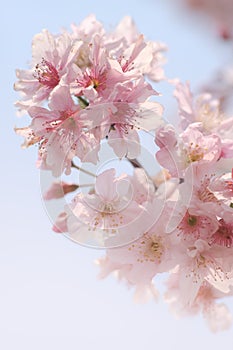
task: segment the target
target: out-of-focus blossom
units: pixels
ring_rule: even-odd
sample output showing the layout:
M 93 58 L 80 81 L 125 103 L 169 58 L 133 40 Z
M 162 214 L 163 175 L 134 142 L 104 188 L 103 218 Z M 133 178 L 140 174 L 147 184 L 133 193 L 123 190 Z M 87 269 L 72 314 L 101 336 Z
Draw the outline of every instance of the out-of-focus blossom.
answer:
M 227 307 L 222 303 L 218 303 L 218 299 L 219 300 L 226 295 L 219 291 L 212 286 L 206 283 L 202 285 L 192 303 L 188 304 L 184 301 L 180 293 L 181 285 L 179 282 L 179 272 L 177 271 L 171 274 L 167 283 L 167 290 L 165 293 L 165 299 L 168 303 L 172 312 L 178 317 L 194 315 L 198 314 L 199 312 L 203 314 L 203 316 L 206 321 L 208 326 L 212 332 L 215 332 L 224 330 L 229 329 L 232 323 L 232 316 L 229 311 Z
M 67 183 L 63 181 L 61 183 L 57 182 L 54 182 L 50 188 L 43 194 L 43 197 L 45 200 L 56 199 L 64 197 L 64 195 L 74 191 L 80 186 L 73 184 Z
M 233 22 L 233 4 L 232 0 L 220 0 L 222 1 L 216 0 L 183 0 L 193 9 L 198 10 L 203 12 L 207 14 L 209 17 L 214 19 L 219 29 L 219 34 L 222 38 L 226 40 L 230 38 L 232 38 Z
M 67 213 L 65 212 L 63 212 L 59 214 L 54 224 L 53 225 L 52 230 L 57 233 L 64 233 L 68 231 L 67 224 Z

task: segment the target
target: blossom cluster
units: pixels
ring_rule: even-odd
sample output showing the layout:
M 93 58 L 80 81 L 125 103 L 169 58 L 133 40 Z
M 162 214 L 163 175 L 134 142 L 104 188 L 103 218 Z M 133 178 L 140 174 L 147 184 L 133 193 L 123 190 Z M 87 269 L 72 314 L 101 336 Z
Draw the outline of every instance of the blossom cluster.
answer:
M 51 170 L 54 176 L 58 176 L 65 170 L 68 175 L 71 170 L 72 159 L 76 156 L 84 162 L 97 162 L 101 140 L 108 138 L 109 143 L 119 158 L 126 155 L 131 158 L 137 157 L 140 149 L 134 145 L 139 142 L 137 128 L 153 129 L 160 124 L 163 107 L 158 103 L 148 99 L 158 94 L 146 80 L 145 75 L 154 81 L 160 81 L 163 77 L 163 70 L 161 66 L 164 60 L 162 52 L 166 49 L 163 44 L 145 41 L 144 37 L 138 33 L 131 19 L 126 16 L 113 32 L 107 33 L 94 16 L 89 16 L 79 26 L 73 25 L 71 33 L 65 32 L 59 35 L 53 35 L 45 30 L 33 38 L 31 68 L 27 70 L 16 70 L 18 80 L 15 84 L 15 90 L 22 93 L 22 99 L 15 104 L 21 112 L 26 111 L 32 119 L 31 123 L 28 127 L 16 130 L 20 135 L 25 136 L 25 146 L 39 143 L 38 162 L 41 168 Z M 129 27 L 129 34 L 125 35 Z M 119 138 L 119 142 L 113 141 Z
M 32 60 L 29 70 L 17 70 L 15 89 L 21 93 L 22 99 L 15 104 L 20 114 L 28 113 L 31 118 L 31 124 L 23 128 L 16 128 L 16 133 L 25 138 L 23 148 L 38 144 L 38 168 L 49 171 L 58 179 L 43 195 L 46 201 L 68 197 L 63 209 L 52 226 L 55 232 L 65 234 L 74 241 L 85 245 L 104 248 L 107 254 L 97 261 L 100 269 L 100 277 L 104 277 L 113 272 L 129 286 L 134 287 L 136 299 L 157 298 L 156 277 L 161 274 L 168 274 L 167 289 L 165 299 L 176 313 L 180 315 L 202 313 L 213 331 L 227 329 L 231 322 L 231 316 L 226 306 L 218 301 L 233 293 L 233 117 L 227 117 L 221 107 L 221 101 L 209 93 L 193 96 L 189 84 L 166 78 L 163 70 L 165 45 L 158 42 L 148 41 L 137 30 L 131 18 L 125 17 L 112 32 L 107 32 L 92 14 L 79 25 L 72 24 L 71 32 L 65 31 L 58 35 L 53 35 L 46 30 L 34 37 L 32 45 Z M 164 108 L 159 102 L 159 93 L 153 87 L 163 79 L 174 87 L 174 95 L 178 104 L 179 124 L 174 126 L 163 119 Z M 126 160 L 132 169 L 131 173 L 118 174 L 117 169 L 111 168 L 93 174 L 87 167 L 92 163 L 98 165 L 100 153 L 106 142 L 118 160 Z M 143 132 L 153 135 L 153 169 L 158 163 L 162 170 L 153 176 L 138 161 L 142 148 Z M 92 179 L 90 183 L 66 182 L 63 178 L 77 171 Z

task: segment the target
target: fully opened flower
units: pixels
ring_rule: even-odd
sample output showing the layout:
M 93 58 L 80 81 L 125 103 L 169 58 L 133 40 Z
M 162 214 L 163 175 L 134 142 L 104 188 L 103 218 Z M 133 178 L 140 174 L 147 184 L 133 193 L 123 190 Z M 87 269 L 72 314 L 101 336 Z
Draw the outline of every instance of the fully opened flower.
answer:
M 37 105 L 47 100 L 54 88 L 60 85 L 67 84 L 72 80 L 73 70 L 73 62 L 80 43 L 73 43 L 67 32 L 57 36 L 53 36 L 48 30 L 44 30 L 33 38 L 32 47 L 32 55 L 31 68 L 28 70 L 17 70 L 16 73 L 18 80 L 15 84 L 15 90 L 21 92 L 23 97 L 22 101 L 17 101 L 16 106 L 21 110 L 28 110 L 29 107 L 33 105 Z
M 131 178 L 126 175 L 116 178 L 114 169 L 109 169 L 97 176 L 94 193 L 78 193 L 74 198 L 70 206 L 67 206 L 66 211 L 68 215 L 67 224 L 69 233 L 72 239 L 91 245 L 90 237 L 93 235 L 100 238 L 99 244 L 104 246 L 109 244 L 110 245 L 120 246 L 139 237 L 142 234 L 145 227 L 143 220 L 147 220 L 146 226 L 149 227 L 153 218 L 151 218 L 148 208 L 148 201 L 151 201 L 150 197 L 141 204 L 136 201 L 133 196 L 134 188 L 132 184 Z
M 85 97 L 88 101 L 88 103 L 93 102 L 99 97 L 107 100 L 109 95 L 112 91 L 117 83 L 122 83 L 131 78 L 125 74 L 124 74 L 118 61 L 110 57 L 109 56 L 106 48 L 102 46 L 101 37 L 97 33 L 92 39 L 88 52 L 88 64 L 85 68 L 77 66 L 76 71 L 76 76 L 75 80 L 72 85 L 72 90 L 75 96 L 81 96 Z
M 191 304 L 195 299 L 203 283 L 207 283 L 224 293 L 229 292 L 233 282 L 230 262 L 231 256 L 231 252 L 224 247 L 218 246 L 210 246 L 205 240 L 199 239 L 192 244 L 187 242 L 178 246 L 177 251 L 177 257 L 175 254 L 175 259 L 179 260 L 179 282 L 181 287 L 180 292 L 183 299 L 184 303 Z
M 136 287 L 136 293 L 140 290 L 145 292 L 147 290 L 153 288 L 153 281 L 152 281 L 156 274 L 166 271 L 174 267 L 171 257 L 173 244 L 171 236 L 165 233 L 166 221 L 170 214 L 170 208 L 163 208 L 163 202 L 157 199 L 152 202 L 150 209 L 151 216 L 154 220 L 154 223 L 151 228 L 147 231 L 138 239 L 130 244 L 120 248 L 107 250 L 106 257 L 102 258 L 99 262 L 101 270 L 101 275 L 115 271 L 117 272 L 120 279 L 124 279 L 130 286 Z
M 163 69 L 162 67 L 165 62 L 165 58 L 163 54 L 167 49 L 163 43 L 155 41 L 147 41 L 138 31 L 131 17 L 125 16 L 113 32 L 107 33 L 106 38 L 106 46 L 111 56 L 116 57 L 122 68 L 125 72 L 129 71 L 131 74 L 140 73 L 147 76 L 152 80 L 157 82 L 165 78 Z
M 216 217 L 220 218 L 224 216 L 231 217 L 232 213 L 232 209 L 228 201 L 226 202 L 225 198 L 218 193 L 212 185 L 215 181 L 215 176 L 211 173 L 213 169 L 211 166 L 208 173 L 202 174 L 195 172 L 196 167 L 193 168 L 189 168 L 185 175 L 184 182 L 180 186 L 180 194 L 181 202 L 188 207 L 192 208 L 193 211 L 202 215 L 212 218 Z
M 70 95 L 68 87 L 59 87 L 54 90 L 49 103 L 49 109 L 41 107 L 30 107 L 28 112 L 32 118 L 32 121 L 30 127 L 33 131 L 33 134 L 39 139 L 40 149 L 43 149 L 42 168 L 46 168 L 51 169 L 54 175 L 59 176 L 65 168 L 68 173 L 70 171 L 71 163 L 74 156 L 78 155 L 80 158 L 87 157 L 87 160 L 96 161 L 98 147 L 98 143 L 93 134 L 86 130 L 87 121 L 83 121 L 80 116 L 81 109 L 73 100 Z M 94 156 L 92 151 L 95 151 Z
M 107 138 L 110 145 L 114 150 L 117 156 L 121 158 L 127 155 L 130 158 L 136 158 L 140 153 L 140 144 L 138 132 L 139 130 L 143 130 L 147 131 L 154 130 L 160 126 L 163 122 L 162 120 L 163 108 L 159 103 L 153 101 L 149 101 L 148 97 L 154 94 L 158 94 L 142 79 L 116 84 L 113 89 L 107 100 L 100 99 L 95 103 L 91 104 L 82 111 L 82 119 L 92 120 L 92 128 L 98 128 L 103 138 Z
M 218 230 L 219 226 L 218 222 L 217 217 L 210 212 L 210 213 L 205 212 L 193 207 L 191 203 L 188 208 L 181 203 L 179 203 L 173 213 L 172 223 L 170 221 L 170 229 L 182 240 L 190 242 L 195 242 L 196 240 L 201 238 L 208 241 L 213 234 Z M 173 223 L 173 227 L 171 226 Z
M 157 130 L 155 141 L 160 148 L 160 149 L 156 154 L 156 158 L 163 167 L 169 170 L 170 174 L 175 177 L 183 177 L 186 170 L 192 164 L 196 164 L 196 171 L 200 172 L 206 171 L 210 166 L 218 161 L 221 155 L 221 139 L 216 135 L 204 135 L 199 129 L 199 123 L 195 123 L 190 125 L 184 132 L 177 136 L 174 129 L 169 126 L 163 126 Z

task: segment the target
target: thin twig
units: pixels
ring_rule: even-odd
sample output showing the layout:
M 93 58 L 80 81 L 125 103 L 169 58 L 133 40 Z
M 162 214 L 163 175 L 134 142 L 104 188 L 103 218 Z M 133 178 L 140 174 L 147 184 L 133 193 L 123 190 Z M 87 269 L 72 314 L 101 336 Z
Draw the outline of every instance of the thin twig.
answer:
M 87 101 L 86 100 L 86 99 L 80 96 L 77 97 L 81 108 L 84 109 L 89 106 L 89 102 Z
M 92 187 L 96 184 L 91 183 L 93 184 L 84 184 L 78 185 L 77 184 L 78 188 L 88 187 Z
M 131 159 L 127 157 L 126 158 L 131 164 L 134 168 L 138 168 L 143 169 L 148 178 L 151 180 L 154 186 L 155 192 L 158 188 L 154 182 L 153 179 L 144 168 L 137 159 Z
M 87 174 L 88 175 L 93 176 L 91 177 L 96 177 L 96 175 L 91 172 L 80 167 L 74 164 L 73 160 L 71 163 L 71 167 L 72 167 Z

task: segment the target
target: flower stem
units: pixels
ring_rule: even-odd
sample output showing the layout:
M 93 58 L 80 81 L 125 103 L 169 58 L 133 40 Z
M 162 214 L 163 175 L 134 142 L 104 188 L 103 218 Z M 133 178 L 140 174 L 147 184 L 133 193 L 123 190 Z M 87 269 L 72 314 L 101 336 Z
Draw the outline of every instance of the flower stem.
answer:
M 77 184 L 78 188 L 89 187 L 94 187 L 95 184 L 91 183 L 92 184 L 82 184 L 78 185 Z
M 79 104 L 82 109 L 85 109 L 88 105 L 89 107 L 89 102 L 84 98 L 80 96 L 76 97 L 78 98 Z
M 131 164 L 134 168 L 139 168 L 143 169 L 148 178 L 151 180 L 154 186 L 155 192 L 158 188 L 154 182 L 153 179 L 148 173 L 145 169 L 136 158 L 134 159 L 129 159 L 127 156 L 126 158 Z
M 93 177 L 96 177 L 96 175 L 91 172 L 89 172 L 89 171 L 82 168 L 74 164 L 74 163 L 72 160 L 71 166 L 76 169 L 83 172 L 83 173 L 87 173 L 85 174 L 89 175 Z

